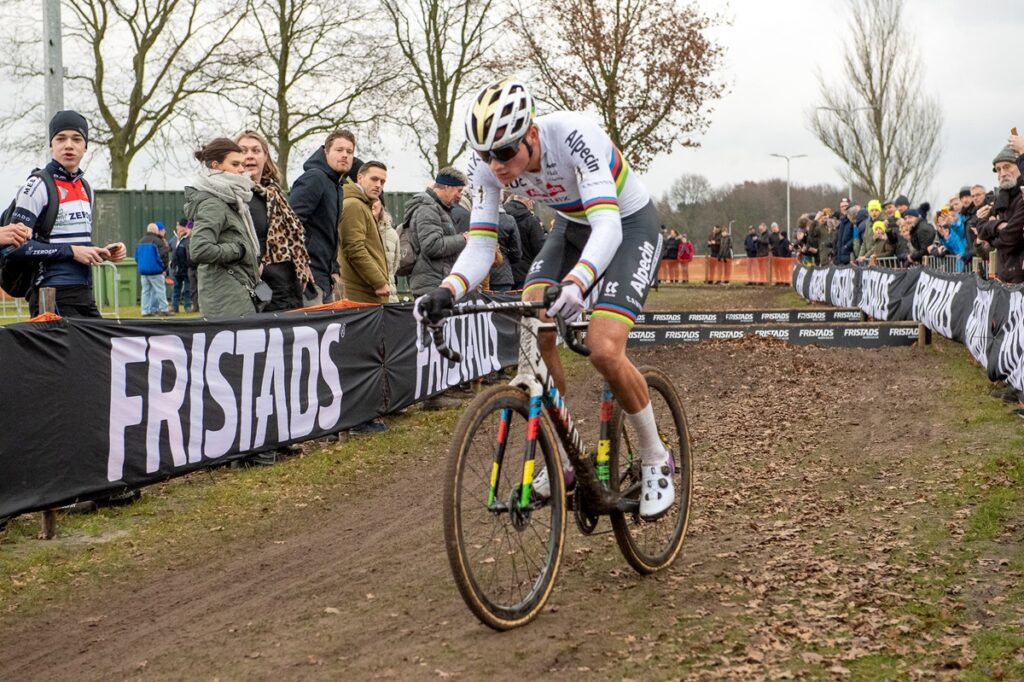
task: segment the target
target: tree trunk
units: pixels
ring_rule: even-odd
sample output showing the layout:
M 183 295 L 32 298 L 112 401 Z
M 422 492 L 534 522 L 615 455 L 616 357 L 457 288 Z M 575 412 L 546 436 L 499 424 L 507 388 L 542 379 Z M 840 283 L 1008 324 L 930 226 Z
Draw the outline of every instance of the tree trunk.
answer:
M 124 152 L 119 150 L 113 146 L 109 146 L 111 166 L 111 189 L 123 189 L 127 188 L 129 169 L 131 159 Z

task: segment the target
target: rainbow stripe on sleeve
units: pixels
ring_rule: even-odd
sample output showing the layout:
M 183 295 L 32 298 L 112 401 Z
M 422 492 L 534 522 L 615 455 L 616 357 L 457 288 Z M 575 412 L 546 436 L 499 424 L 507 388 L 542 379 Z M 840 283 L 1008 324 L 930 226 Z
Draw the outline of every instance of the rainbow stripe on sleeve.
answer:
M 616 189 L 616 194 L 621 196 L 629 171 L 629 164 L 614 145 L 612 148 L 612 155 L 609 166 Z
M 481 222 L 471 223 L 469 227 L 468 234 L 471 237 L 476 236 L 485 237 L 493 239 L 497 239 L 498 231 L 498 227 L 497 223 Z
M 583 285 L 583 290 L 588 290 L 597 278 L 597 270 L 595 266 L 588 261 L 581 259 L 572 269 L 566 277 L 574 277 L 580 281 Z
M 632 328 L 636 320 L 636 314 L 627 308 L 606 302 L 602 302 L 594 306 L 592 317 L 602 317 L 615 320 L 625 324 L 628 328 Z
M 456 293 L 455 300 L 461 298 L 469 289 L 468 279 L 462 275 L 456 272 L 452 272 L 443 280 L 442 284 L 446 283 L 451 285 L 455 289 Z

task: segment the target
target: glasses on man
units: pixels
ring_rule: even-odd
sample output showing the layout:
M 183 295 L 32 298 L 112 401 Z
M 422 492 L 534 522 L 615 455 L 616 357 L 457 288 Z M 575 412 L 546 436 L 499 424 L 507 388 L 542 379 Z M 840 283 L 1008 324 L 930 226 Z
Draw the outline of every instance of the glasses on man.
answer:
M 496 160 L 501 164 L 506 164 L 517 156 L 522 140 L 517 140 L 516 142 L 488 151 L 477 151 L 477 153 L 484 162 L 489 164 L 492 159 Z

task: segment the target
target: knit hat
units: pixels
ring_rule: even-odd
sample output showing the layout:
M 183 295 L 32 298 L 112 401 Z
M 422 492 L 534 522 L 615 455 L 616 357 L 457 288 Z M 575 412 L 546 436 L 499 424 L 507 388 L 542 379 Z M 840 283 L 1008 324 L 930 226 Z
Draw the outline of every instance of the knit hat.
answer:
M 969 197 L 971 193 L 971 189 L 970 186 L 964 186 L 960 188 L 958 196 L 962 199 L 962 198 Z
M 85 118 L 80 113 L 70 110 L 57 112 L 50 121 L 49 126 L 49 141 L 52 143 L 53 138 L 59 133 L 64 131 L 71 130 L 77 132 L 82 135 L 88 145 L 88 124 Z
M 1016 163 L 1018 156 L 1017 154 L 1011 146 L 1007 145 L 996 156 L 993 161 L 993 172 L 995 172 L 995 165 L 1002 162 Z
M 911 208 L 903 212 L 903 217 L 913 217 L 922 218 L 922 213 L 917 209 Z
M 867 210 L 873 210 L 882 211 L 882 205 L 880 201 L 875 199 L 869 201 L 867 206 Z
M 898 206 L 899 205 L 905 205 L 909 206 L 910 203 L 908 198 L 904 195 L 899 195 L 894 201 L 893 203 Z
M 879 220 L 872 223 L 872 231 L 879 231 L 884 232 L 886 228 L 886 222 Z

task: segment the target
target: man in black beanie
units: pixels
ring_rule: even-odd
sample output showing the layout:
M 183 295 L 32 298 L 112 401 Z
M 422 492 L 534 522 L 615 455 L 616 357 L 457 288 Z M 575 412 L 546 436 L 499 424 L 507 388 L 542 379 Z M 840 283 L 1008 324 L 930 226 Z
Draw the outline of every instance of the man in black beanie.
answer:
M 33 172 L 26 183 L 19 189 L 11 222 L 32 229 L 33 235 L 21 247 L 6 256 L 5 268 L 28 269 L 31 274 L 31 287 L 27 295 L 31 314 L 38 314 L 38 290 L 43 287 L 55 288 L 57 313 L 66 317 L 101 317 L 93 298 L 91 266 L 106 261 L 119 261 L 125 256 L 125 246 L 119 243 L 102 248 L 92 244 L 92 191 L 84 180 L 80 165 L 88 145 L 88 122 L 76 111 L 59 111 L 49 122 L 49 131 L 52 159 L 43 169 Z M 55 202 L 58 210 L 50 208 Z

